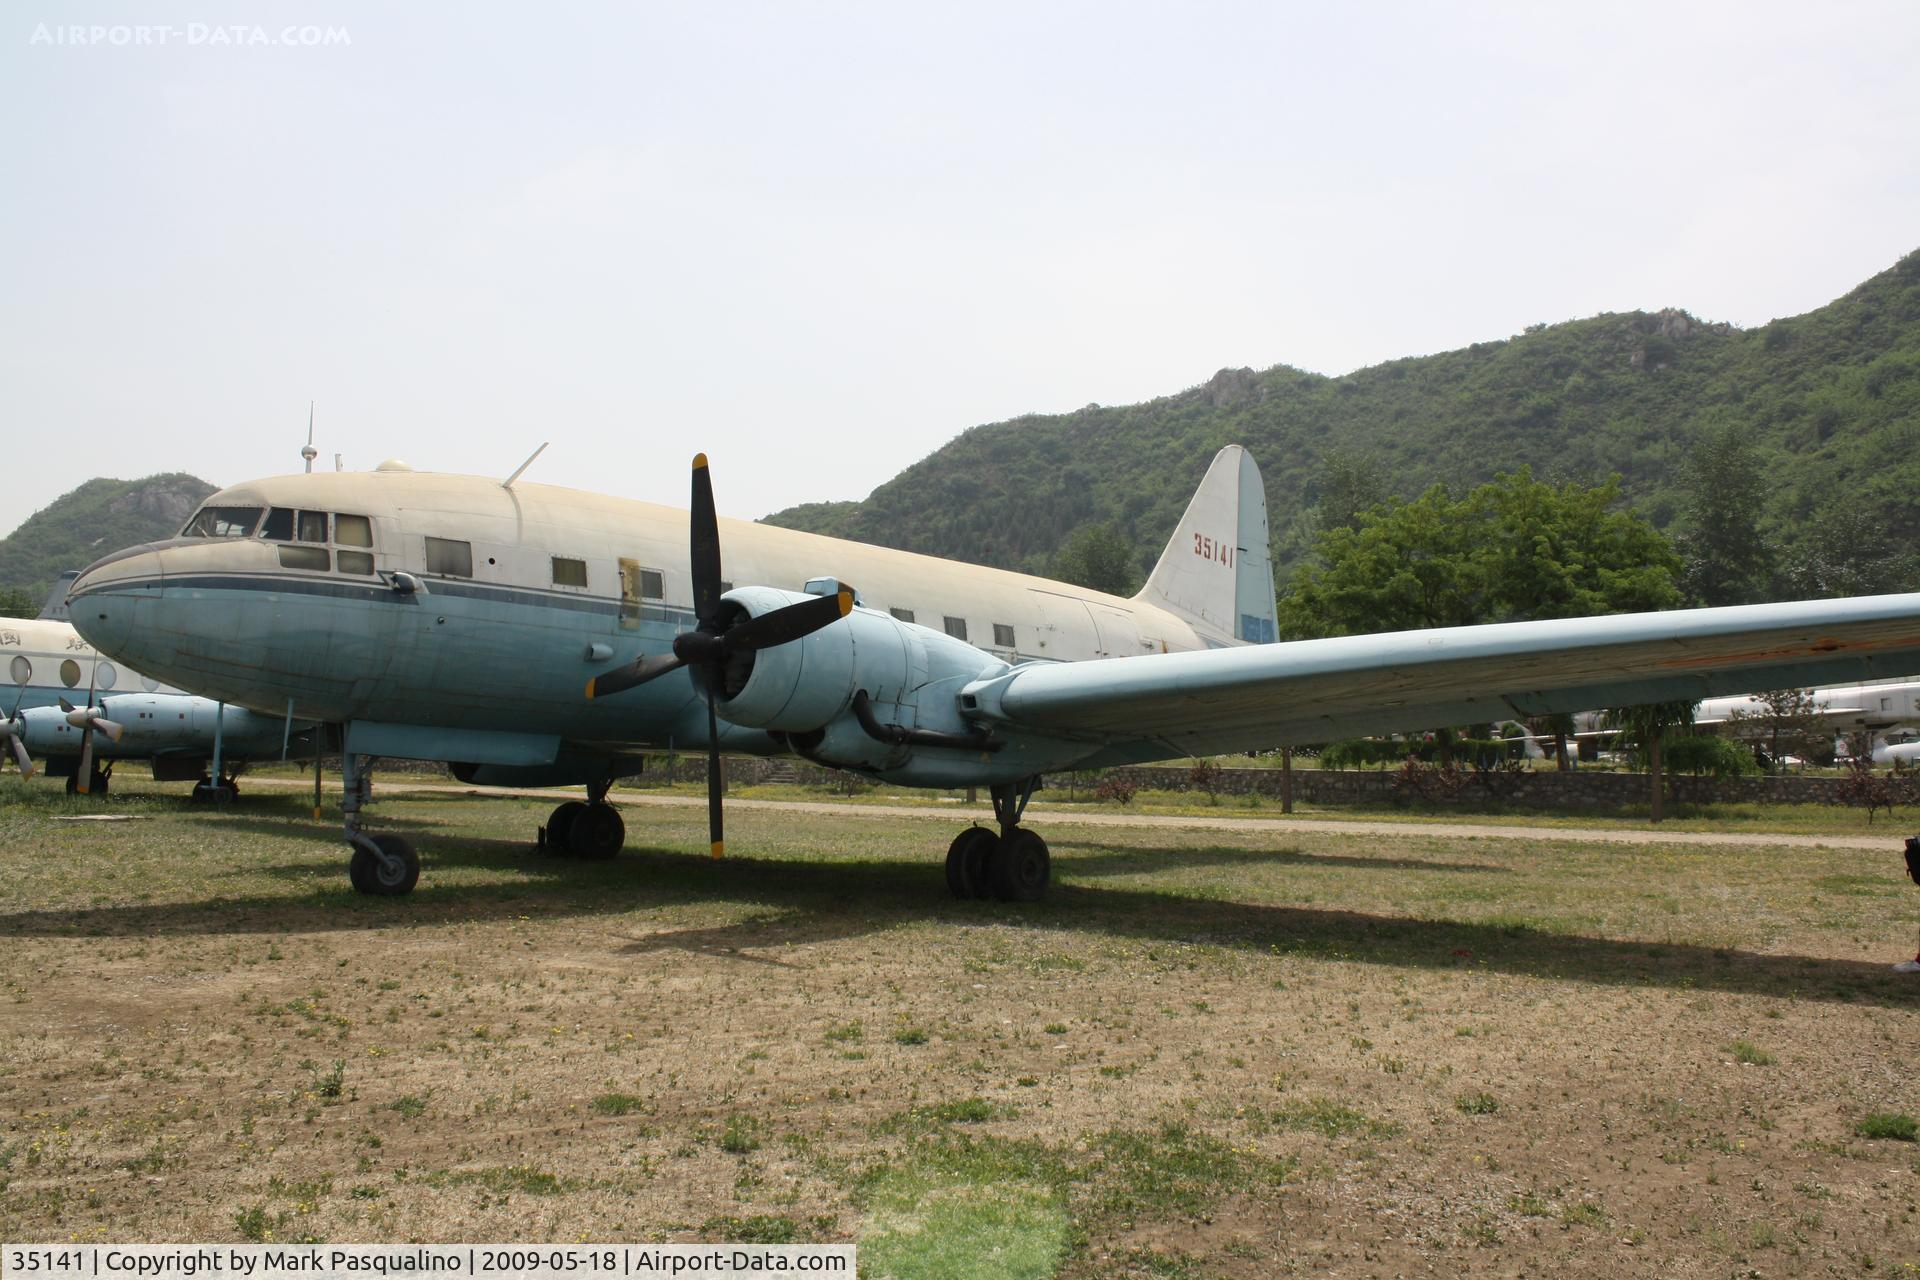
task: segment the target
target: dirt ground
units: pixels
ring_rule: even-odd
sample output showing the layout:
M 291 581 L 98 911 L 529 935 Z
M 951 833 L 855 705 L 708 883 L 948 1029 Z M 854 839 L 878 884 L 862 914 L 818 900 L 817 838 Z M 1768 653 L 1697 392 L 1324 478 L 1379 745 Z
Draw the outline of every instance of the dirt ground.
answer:
M 704 814 L 681 806 L 629 809 L 629 851 L 610 865 L 536 860 L 526 846 L 548 803 L 434 794 L 382 802 L 378 825 L 416 839 L 427 869 L 412 899 L 369 902 L 349 892 L 333 827 L 308 821 L 298 797 L 263 794 L 217 816 L 126 793 L 108 802 L 123 823 L 71 822 L 77 804 L 7 779 L 0 797 L 0 1237 L 9 1240 L 860 1240 L 864 1275 L 1920 1275 L 1920 1148 L 1898 1136 L 1920 1111 L 1920 980 L 1890 973 L 1920 928 L 1920 892 L 1902 878 L 1895 849 L 1488 838 L 1463 830 L 1413 834 L 1095 826 L 1048 819 L 1058 886 L 1039 906 L 951 901 L 937 859 L 961 820 L 875 812 L 735 811 L 727 860 L 704 858 Z

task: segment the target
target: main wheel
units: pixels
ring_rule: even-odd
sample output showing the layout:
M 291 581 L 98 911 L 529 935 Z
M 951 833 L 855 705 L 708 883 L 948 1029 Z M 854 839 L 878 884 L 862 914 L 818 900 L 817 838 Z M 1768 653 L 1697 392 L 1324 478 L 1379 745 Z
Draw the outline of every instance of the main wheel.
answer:
M 960 833 L 950 845 L 946 865 L 946 876 L 950 891 L 954 897 L 962 899 L 987 897 L 992 891 L 988 880 L 987 868 L 1000 841 L 998 835 L 988 828 L 972 826 Z
M 412 891 L 418 880 L 420 869 L 418 856 L 408 841 L 398 835 L 376 835 L 369 838 L 384 856 L 376 856 L 371 850 L 355 845 L 349 868 L 350 879 L 356 891 L 374 896 L 400 896 Z
M 988 872 L 994 896 L 1002 901 L 1036 901 L 1042 897 L 1050 881 L 1050 853 L 1044 840 L 1032 831 L 1019 827 L 1000 842 L 989 862 Z
M 589 807 L 584 802 L 571 800 L 562 803 L 553 810 L 546 825 L 545 851 L 554 856 L 570 856 L 573 852 L 571 841 L 572 828 L 580 815 L 586 813 Z
M 192 803 L 225 805 L 235 799 L 235 790 L 232 784 L 224 781 L 216 783 L 204 779 L 195 785 L 189 797 Z
M 585 860 L 606 860 L 617 856 L 624 842 L 624 823 L 617 809 L 612 805 L 601 803 L 583 806 L 582 812 L 573 816 L 568 834 L 568 847 L 575 856 Z

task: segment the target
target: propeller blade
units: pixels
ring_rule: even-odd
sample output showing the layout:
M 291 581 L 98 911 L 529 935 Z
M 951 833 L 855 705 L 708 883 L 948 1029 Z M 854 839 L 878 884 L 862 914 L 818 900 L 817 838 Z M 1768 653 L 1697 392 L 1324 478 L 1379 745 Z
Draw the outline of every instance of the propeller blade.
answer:
M 705 624 L 712 620 L 721 595 L 722 565 L 714 498 L 706 454 L 696 454 L 693 463 L 690 520 L 690 557 L 695 613 L 698 623 Z
M 125 734 L 125 725 L 107 719 L 103 717 L 96 716 L 91 718 L 92 726 L 105 734 L 111 742 L 118 743 Z
M 845 617 L 853 608 L 853 592 L 844 588 L 835 595 L 799 602 L 746 620 L 722 633 L 721 642 L 727 652 L 763 650 L 800 639 Z
M 75 791 L 80 794 L 90 794 L 90 783 L 92 768 L 93 744 L 93 732 L 90 726 L 83 731 L 80 757 L 75 776 Z
M 711 857 L 718 859 L 724 855 L 723 814 L 723 800 L 720 752 L 714 694 L 710 686 L 706 689 L 706 698 L 709 728 L 708 766 L 707 770 L 710 847 Z
M 611 695 L 647 682 L 681 667 L 685 663 L 677 655 L 644 655 L 626 666 L 602 673 L 590 679 L 586 686 L 586 696 L 590 699 Z
M 75 711 L 74 705 L 62 695 L 58 700 L 58 705 L 63 712 L 70 714 Z
M 13 753 L 23 780 L 31 779 L 35 772 L 35 767 L 25 746 L 18 734 L 9 732 L 9 738 Z

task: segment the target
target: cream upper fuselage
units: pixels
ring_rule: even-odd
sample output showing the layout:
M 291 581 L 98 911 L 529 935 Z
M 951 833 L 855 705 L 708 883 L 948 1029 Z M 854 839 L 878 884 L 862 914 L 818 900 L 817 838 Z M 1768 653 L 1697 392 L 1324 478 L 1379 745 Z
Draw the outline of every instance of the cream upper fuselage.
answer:
M 73 624 L 103 652 L 192 691 L 265 712 L 338 723 L 362 720 L 446 728 L 545 734 L 599 746 L 697 745 L 706 741 L 704 707 L 691 680 L 678 673 L 614 697 L 589 702 L 582 690 L 589 677 L 670 647 L 674 635 L 694 626 L 685 511 L 550 486 L 408 471 L 288 475 L 233 486 L 208 499 L 201 513 L 229 509 L 242 536 L 192 536 L 130 549 L 95 564 L 73 585 Z M 719 524 L 725 578 L 733 584 L 794 590 L 828 577 L 856 588 L 863 608 L 930 628 L 935 649 L 955 635 L 977 648 L 980 664 L 1071 661 L 1215 647 L 1232 640 L 1199 634 L 1184 618 L 1155 606 L 1045 579 L 724 518 Z M 751 751 L 766 740 L 760 733 L 722 732 L 728 743 Z M 394 589 L 395 573 L 418 579 L 418 593 Z M 209 518 L 202 534 L 224 532 Z
M 0 668 L 12 688 L 0 695 L 0 716 L 18 707 L 25 709 L 54 706 L 63 698 L 77 705 L 87 701 L 90 690 L 96 698 L 113 692 L 177 693 L 153 679 L 99 657 L 94 648 L 69 623 L 57 620 L 0 618 Z

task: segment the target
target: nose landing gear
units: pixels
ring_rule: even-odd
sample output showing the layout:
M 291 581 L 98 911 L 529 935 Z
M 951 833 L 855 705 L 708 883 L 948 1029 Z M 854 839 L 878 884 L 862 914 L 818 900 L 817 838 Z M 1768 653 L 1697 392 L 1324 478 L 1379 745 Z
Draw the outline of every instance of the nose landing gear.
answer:
M 420 875 L 419 857 L 408 841 L 397 835 L 367 833 L 363 830 L 361 810 L 371 801 L 371 780 L 374 758 L 349 752 L 342 752 L 342 813 L 346 836 L 352 851 L 348 874 L 355 891 L 372 896 L 400 896 L 412 892 Z
M 1050 882 L 1050 852 L 1043 838 L 1018 823 L 1041 779 L 1031 778 L 1020 783 L 996 785 L 990 788 L 1000 832 L 974 825 L 959 834 L 949 847 L 945 872 L 949 888 L 955 897 L 1030 902 L 1042 899 Z

